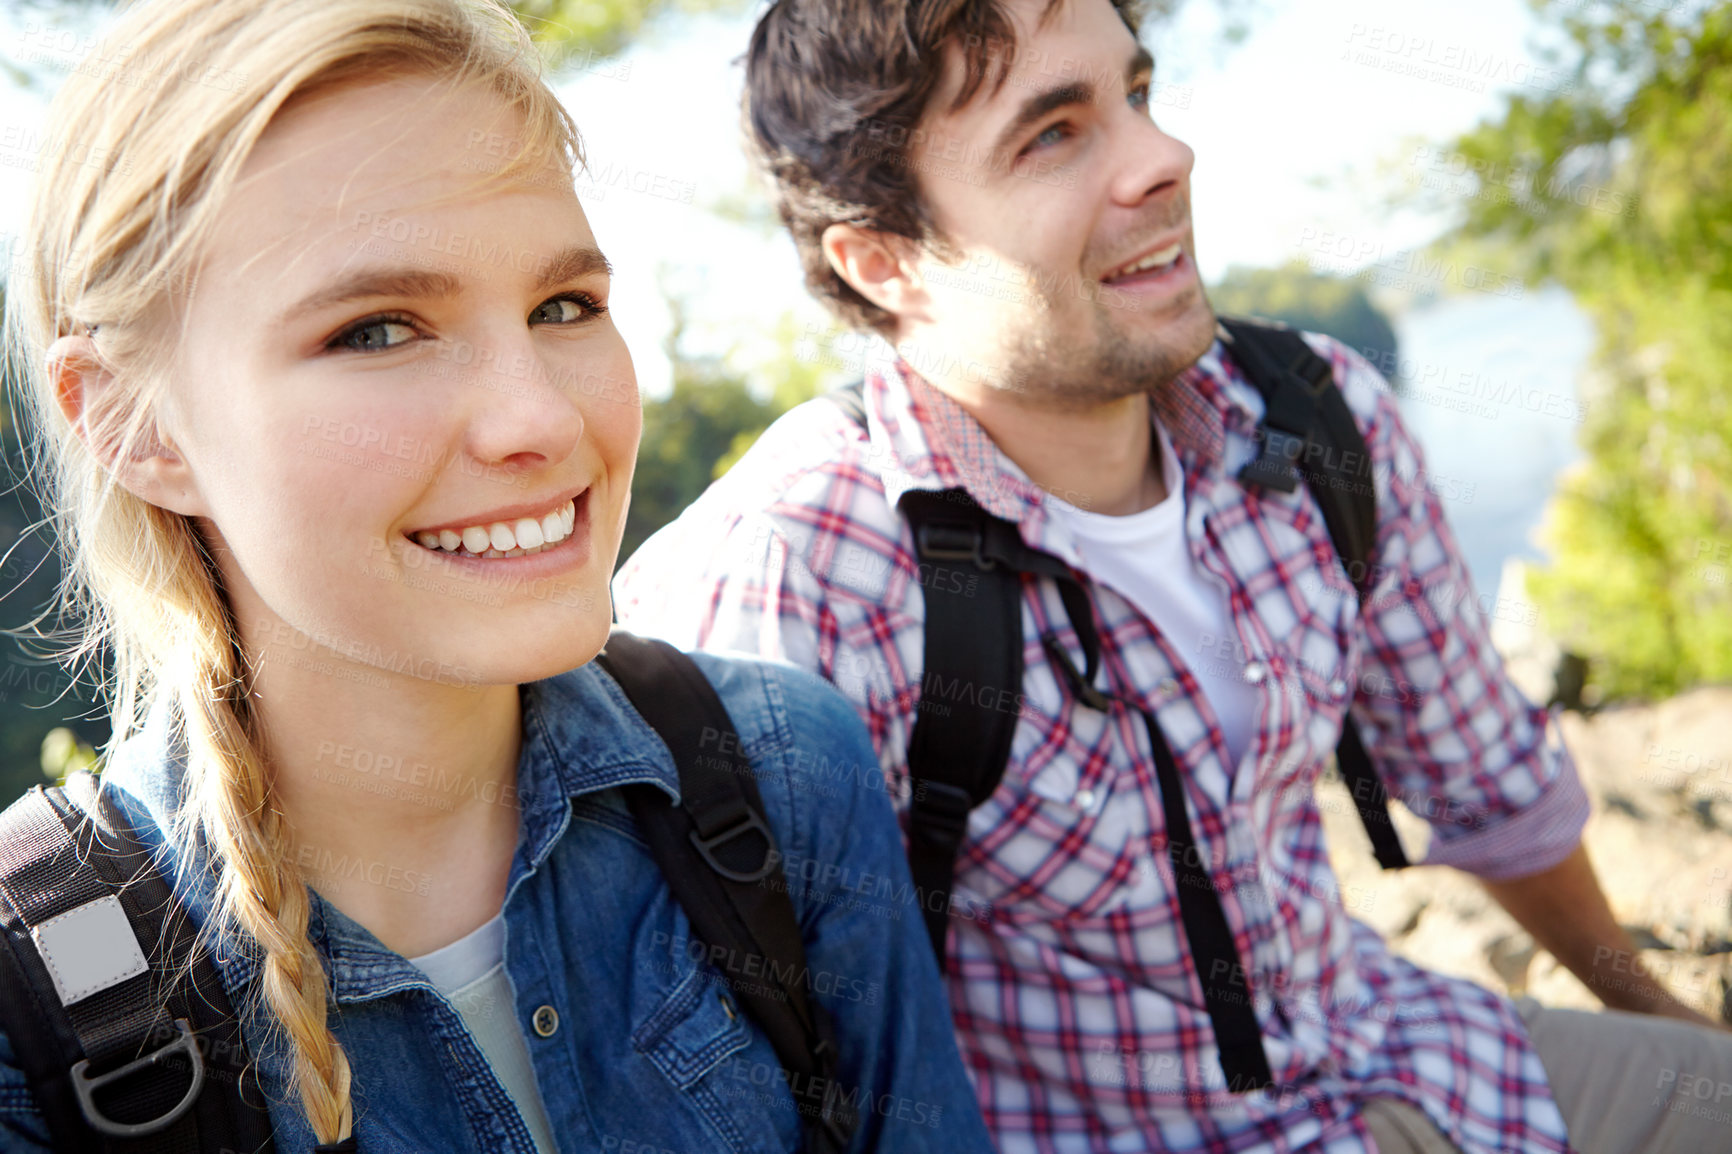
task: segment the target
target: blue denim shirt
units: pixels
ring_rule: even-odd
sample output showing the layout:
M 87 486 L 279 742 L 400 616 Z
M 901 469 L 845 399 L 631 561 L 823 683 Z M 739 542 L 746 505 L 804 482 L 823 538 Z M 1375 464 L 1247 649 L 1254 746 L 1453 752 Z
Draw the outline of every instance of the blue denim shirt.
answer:
M 523 740 L 518 772 L 520 832 L 505 899 L 505 963 L 539 1087 L 561 1151 L 643 1154 L 795 1151 L 802 1145 L 798 1116 L 771 1044 L 727 993 L 720 973 L 705 961 L 615 786 L 649 781 L 677 797 L 677 775 L 666 747 L 604 672 L 592 664 L 521 688 Z M 834 1017 L 841 1049 L 840 1081 L 858 1104 L 860 1123 L 852 1151 L 965 1154 L 992 1150 L 960 1059 L 877 759 L 856 713 L 830 686 L 787 665 L 695 654 L 726 706 L 756 773 L 804 940 L 816 996 Z M 361 1154 L 535 1154 L 530 1133 L 455 1010 L 419 970 L 314 891 L 309 932 L 328 964 L 334 1004 L 330 1021 L 353 1066 L 355 1129 Z M 167 713 L 159 710 L 118 752 L 103 778 L 165 860 L 178 892 L 201 925 L 210 900 L 209 877 L 199 868 L 178 875 L 162 832 L 182 794 L 184 745 L 171 748 Z M 243 1013 L 243 1033 L 267 1090 L 279 1152 L 308 1152 L 314 1140 L 297 1102 L 284 1092 L 285 1056 L 257 1007 Z M 4 1036 L 0 1034 L 0 1151 L 48 1150 L 46 1131 Z M 234 1006 L 246 1006 L 258 972 L 251 953 L 231 950 L 217 962 Z M 234 1077 L 219 1055 L 211 1057 L 213 1075 Z

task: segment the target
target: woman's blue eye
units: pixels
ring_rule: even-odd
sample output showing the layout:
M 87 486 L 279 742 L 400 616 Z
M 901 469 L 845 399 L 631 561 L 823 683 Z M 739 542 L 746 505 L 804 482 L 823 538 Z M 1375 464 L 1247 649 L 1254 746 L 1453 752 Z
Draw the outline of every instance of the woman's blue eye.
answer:
M 552 298 L 541 305 L 531 314 L 530 320 L 533 324 L 538 319 L 557 324 L 568 324 L 606 313 L 606 308 L 586 294 L 572 293 Z M 570 306 L 568 311 L 558 306 Z
M 331 347 L 366 352 L 376 351 L 397 347 L 413 338 L 416 332 L 412 324 L 404 318 L 386 316 L 373 318 L 358 324 L 344 331 L 333 340 Z M 390 340 L 386 333 L 392 329 L 405 331 L 408 335 L 402 340 Z
M 1149 107 L 1151 97 L 1150 86 L 1146 81 L 1130 90 L 1127 96 L 1128 101 L 1135 107 L 1145 110 Z
M 366 353 L 382 351 L 403 346 L 419 334 L 412 320 L 405 316 L 387 314 L 366 319 L 344 330 L 329 342 L 327 349 L 354 351 Z M 570 325 L 605 314 L 608 309 L 586 293 L 574 292 L 554 297 L 536 307 L 528 319 L 531 324 L 543 323 Z M 395 335 L 390 330 L 401 330 Z M 393 334 L 402 339 L 392 339 Z

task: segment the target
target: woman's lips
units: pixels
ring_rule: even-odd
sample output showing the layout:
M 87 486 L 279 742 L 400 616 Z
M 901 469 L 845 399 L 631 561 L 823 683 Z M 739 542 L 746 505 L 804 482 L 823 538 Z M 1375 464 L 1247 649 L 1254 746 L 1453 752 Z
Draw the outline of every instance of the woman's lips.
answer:
M 454 572 L 484 573 L 504 570 L 525 578 L 545 577 L 583 566 L 590 558 L 590 534 L 589 499 L 593 489 L 585 489 L 570 502 L 571 513 L 566 519 L 568 532 L 552 544 L 544 543 L 532 552 L 520 549 L 510 555 L 493 548 L 479 554 L 468 551 L 448 551 L 443 548 L 429 548 L 412 537 L 408 538 L 419 557 L 426 559 L 426 568 L 441 568 Z

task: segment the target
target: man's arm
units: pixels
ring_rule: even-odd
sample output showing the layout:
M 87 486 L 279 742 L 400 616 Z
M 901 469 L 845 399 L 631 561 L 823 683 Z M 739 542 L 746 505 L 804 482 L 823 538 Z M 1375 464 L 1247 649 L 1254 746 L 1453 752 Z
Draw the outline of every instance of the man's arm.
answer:
M 1374 764 L 1391 793 L 1432 826 L 1425 864 L 1451 865 L 1484 879 L 1507 880 L 1542 872 L 1562 862 L 1577 846 L 1590 813 L 1589 800 L 1566 748 L 1558 741 L 1547 710 L 1527 700 L 1509 678 L 1490 638 L 1489 623 L 1445 514 L 1439 483 L 1428 473 L 1424 451 L 1408 430 L 1384 380 L 1371 365 L 1336 341 L 1306 336 L 1333 363 L 1338 382 L 1365 434 L 1376 482 L 1377 542 L 1370 561 L 1374 588 L 1358 609 L 1359 661 L 1351 711 Z M 1339 574 L 1340 585 L 1315 592 L 1317 612 L 1343 612 L 1330 599 L 1350 600 L 1354 593 Z
M 1525 877 L 1483 882 L 1490 893 L 1533 937 L 1537 943 L 1554 955 L 1610 1008 L 1677 1018 L 1705 1025 L 1724 1027 L 1682 1003 L 1641 967 L 1637 947 L 1613 917 L 1584 847 L 1579 845 L 1565 860 L 1550 868 Z
M 1355 713 L 1376 728 L 1371 750 L 1386 779 L 1410 805 L 1418 798 L 1434 829 L 1428 863 L 1449 864 L 1475 875 L 1524 928 L 1610 1007 L 1714 1024 L 1679 1001 L 1641 967 L 1636 946 L 1615 921 L 1580 840 L 1588 803 L 1566 748 L 1547 741 L 1548 713 L 1524 699 L 1506 676 L 1434 484 L 1426 476 L 1423 450 L 1404 427 L 1393 405 L 1378 404 L 1368 430 L 1374 459 L 1386 463 L 1385 484 L 1379 494 L 1379 555 L 1375 560 L 1385 582 L 1362 618 L 1367 641 L 1363 667 L 1398 692 L 1358 696 Z M 1382 388 L 1374 369 L 1350 355 L 1336 354 L 1337 376 L 1365 410 L 1367 385 Z

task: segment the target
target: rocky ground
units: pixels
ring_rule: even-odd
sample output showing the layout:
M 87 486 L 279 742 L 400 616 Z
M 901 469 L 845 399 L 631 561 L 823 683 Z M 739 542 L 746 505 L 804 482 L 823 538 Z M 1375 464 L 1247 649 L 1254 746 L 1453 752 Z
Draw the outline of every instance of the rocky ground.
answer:
M 1732 687 L 1701 688 L 1656 705 L 1607 708 L 1591 716 L 1564 714 L 1561 730 L 1595 806 L 1584 839 L 1616 917 L 1641 947 L 1641 960 L 1683 1001 L 1732 1023 Z M 1529 994 L 1549 1005 L 1596 1009 L 1599 999 L 1535 943 L 1470 876 L 1445 868 L 1419 868 L 1387 873 L 1377 867 L 1344 787 L 1335 782 L 1318 787 L 1333 858 L 1345 893 L 1369 886 L 1373 899 L 1356 902 L 1355 914 L 1382 932 L 1397 951 L 1420 965 L 1474 980 L 1493 990 Z M 1418 858 L 1429 831 L 1423 823 L 1397 806 L 1396 820 L 1411 857 Z

